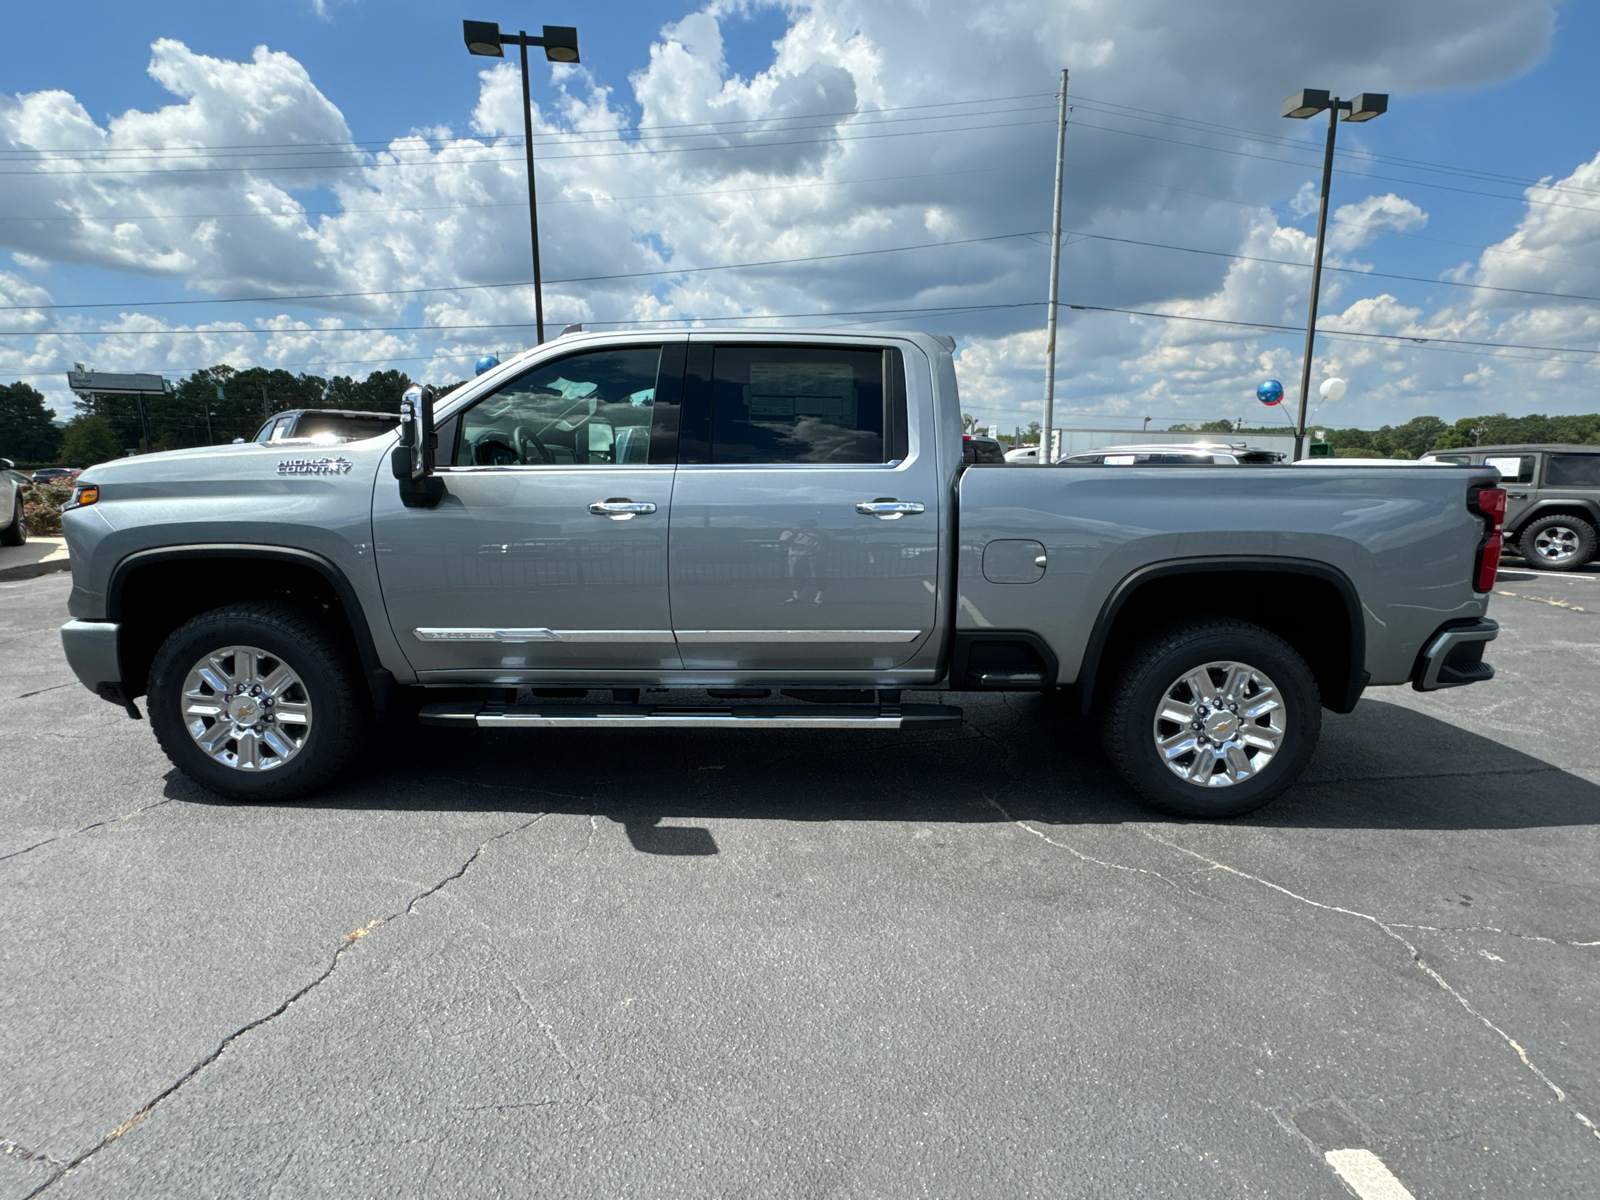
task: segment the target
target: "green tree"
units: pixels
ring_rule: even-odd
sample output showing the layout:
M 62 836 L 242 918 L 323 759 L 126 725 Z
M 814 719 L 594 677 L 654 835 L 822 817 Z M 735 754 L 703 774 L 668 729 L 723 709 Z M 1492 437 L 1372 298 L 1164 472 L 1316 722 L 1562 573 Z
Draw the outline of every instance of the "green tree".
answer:
M 0 387 L 0 456 L 20 462 L 43 463 L 55 460 L 60 440 L 60 432 L 51 422 L 53 411 L 45 407 L 43 394 L 26 384 L 19 381 L 8 386 Z
M 973 414 L 967 413 L 961 414 L 962 427 L 962 431 L 965 435 L 971 433 L 977 424 L 977 419 Z
M 68 423 L 61 439 L 60 460 L 67 465 L 90 466 L 120 457 L 122 453 L 119 440 L 110 422 L 102 416 L 79 414 Z
M 402 395 L 413 383 L 409 376 L 398 370 L 374 371 L 359 383 L 349 376 L 336 376 L 328 381 L 323 403 L 325 407 L 397 413 Z
M 1225 419 L 1220 419 L 1206 422 L 1200 425 L 1198 431 L 1204 433 L 1230 433 L 1235 432 L 1235 426 L 1233 422 Z

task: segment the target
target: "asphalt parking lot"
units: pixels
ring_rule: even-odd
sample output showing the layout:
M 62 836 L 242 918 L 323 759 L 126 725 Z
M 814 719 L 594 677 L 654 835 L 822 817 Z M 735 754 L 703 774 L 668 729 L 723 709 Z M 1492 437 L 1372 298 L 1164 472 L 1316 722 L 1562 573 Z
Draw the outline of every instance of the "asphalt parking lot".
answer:
M 1322 747 L 1299 786 L 1260 815 L 1216 825 L 1156 818 L 1115 783 L 1086 726 L 1041 697 L 961 697 L 968 725 L 943 734 L 660 733 L 474 734 L 390 724 L 356 773 L 324 796 L 285 806 L 221 803 L 173 771 L 147 730 L 73 681 L 59 648 L 68 576 L 0 583 L 1 1040 L 0 1197 L 173 1196 L 1345 1197 L 1600 1196 L 1600 572 L 1554 577 L 1507 564 L 1491 611 L 1502 624 L 1493 683 L 1435 695 L 1377 689 L 1349 716 L 1326 715 Z M 1396 1179 L 1344 1183 L 1327 1154 L 1362 1150 Z

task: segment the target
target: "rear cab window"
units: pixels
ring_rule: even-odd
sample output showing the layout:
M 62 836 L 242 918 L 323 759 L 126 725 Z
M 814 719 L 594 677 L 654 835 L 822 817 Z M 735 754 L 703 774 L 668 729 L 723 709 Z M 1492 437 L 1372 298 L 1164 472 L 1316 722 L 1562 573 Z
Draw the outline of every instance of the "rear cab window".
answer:
M 1550 454 L 1545 473 L 1545 487 L 1600 488 L 1600 454 Z
M 907 458 L 909 437 L 904 363 L 899 348 L 822 346 L 725 344 L 692 347 L 689 365 L 690 390 L 704 399 L 685 415 L 680 462 L 717 465 L 768 464 L 860 465 L 897 463 Z

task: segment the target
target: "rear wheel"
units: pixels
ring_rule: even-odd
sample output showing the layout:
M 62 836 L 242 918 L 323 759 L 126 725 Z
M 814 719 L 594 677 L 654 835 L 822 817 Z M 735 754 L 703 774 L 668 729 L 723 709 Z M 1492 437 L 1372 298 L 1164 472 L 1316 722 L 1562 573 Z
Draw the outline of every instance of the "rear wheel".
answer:
M 1597 537 L 1594 526 L 1579 518 L 1563 514 L 1556 514 L 1536 519 L 1523 529 L 1518 541 L 1518 548 L 1530 566 L 1550 570 L 1574 570 L 1586 564 L 1595 556 Z
M 19 495 L 15 498 L 11 523 L 0 531 L 0 545 L 19 546 L 26 543 L 28 536 L 23 500 Z
M 1156 808 L 1177 815 L 1202 818 L 1232 817 L 1260 808 L 1292 784 L 1308 762 L 1320 732 L 1320 694 L 1309 668 L 1290 645 L 1264 629 L 1234 619 L 1208 618 L 1168 627 L 1133 650 L 1117 667 L 1101 715 L 1101 737 L 1107 753 L 1129 784 Z
M 171 635 L 157 653 L 150 670 L 147 704 L 153 730 L 169 759 L 194 781 L 221 795 L 241 800 L 281 800 L 303 795 L 323 785 L 348 764 L 366 737 L 369 720 L 360 667 L 332 626 L 318 613 L 281 602 L 250 602 L 221 608 L 192 619 Z

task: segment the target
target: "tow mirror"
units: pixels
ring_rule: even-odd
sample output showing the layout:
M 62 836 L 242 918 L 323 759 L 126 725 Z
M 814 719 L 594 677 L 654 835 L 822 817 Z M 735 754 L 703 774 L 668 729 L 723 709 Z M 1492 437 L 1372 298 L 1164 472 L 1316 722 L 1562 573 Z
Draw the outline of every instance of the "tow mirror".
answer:
M 417 385 L 407 389 L 402 398 L 400 408 L 399 441 L 391 456 L 392 473 L 399 482 L 402 502 L 408 507 L 432 508 L 438 504 L 444 493 L 443 483 L 434 474 L 437 436 L 434 430 L 432 390 L 425 385 Z

